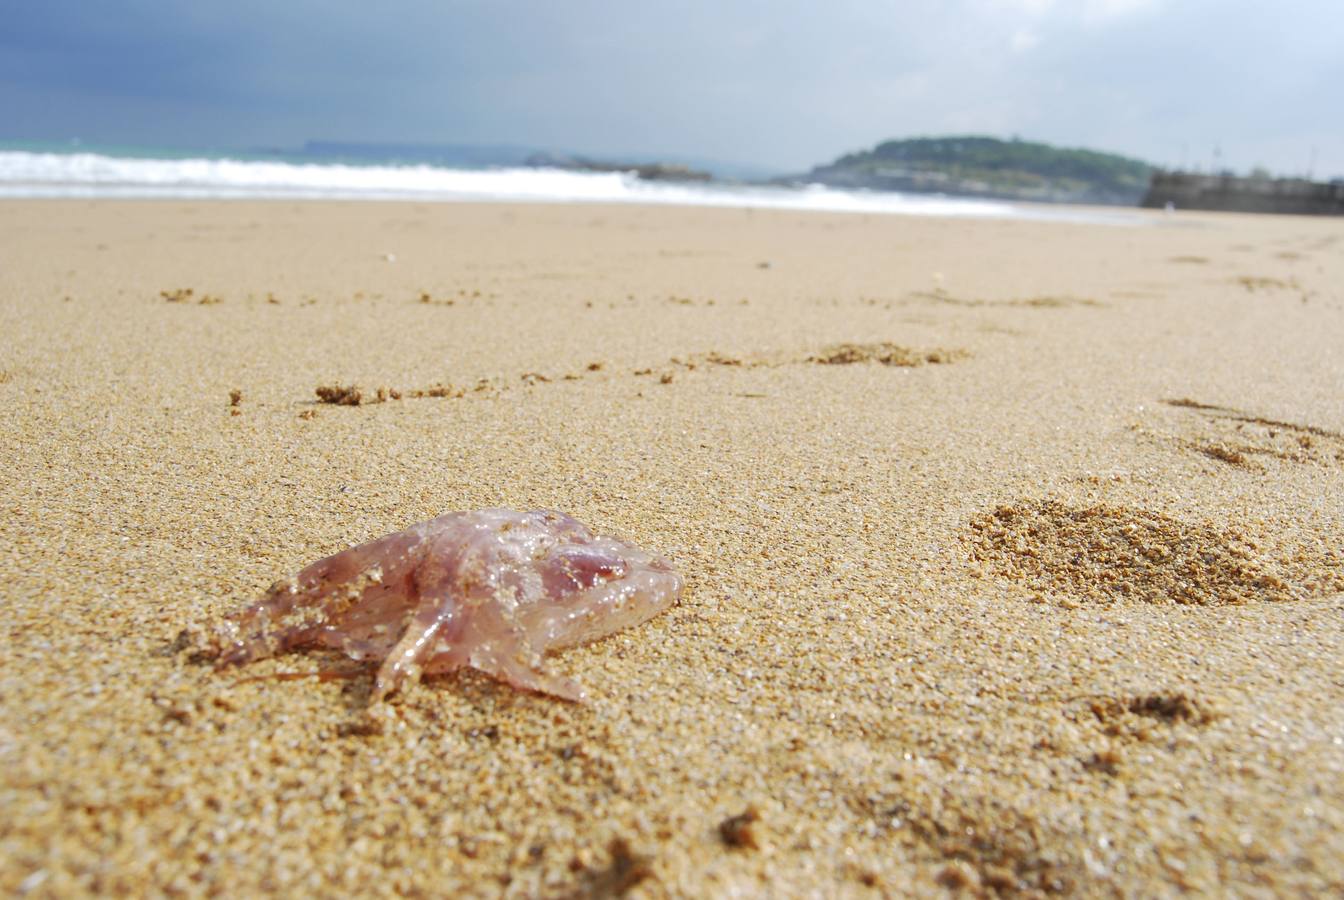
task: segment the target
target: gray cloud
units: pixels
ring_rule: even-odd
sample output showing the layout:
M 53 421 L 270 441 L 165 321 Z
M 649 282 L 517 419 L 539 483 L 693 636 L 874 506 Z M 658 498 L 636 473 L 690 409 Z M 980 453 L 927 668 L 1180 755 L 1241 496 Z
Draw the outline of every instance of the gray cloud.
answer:
M 179 4 L 162 0 L 44 1 L 0 0 L 0 136 L 214 147 L 296 144 L 307 138 L 523 143 L 595 153 L 696 154 L 797 169 L 893 136 L 953 132 L 1009 134 L 1130 153 L 1162 163 L 1211 162 L 1217 145 L 1224 164 L 1301 171 L 1316 150 L 1317 174 L 1344 173 L 1344 127 L 1333 110 L 1344 78 L 1344 8 L 1335 0 L 1295 0 L 1274 5 L 1210 0 L 914 0 L 910 2 L 830 2 L 626 4 L 580 1 L 391 0 L 379 5 L 301 0 Z

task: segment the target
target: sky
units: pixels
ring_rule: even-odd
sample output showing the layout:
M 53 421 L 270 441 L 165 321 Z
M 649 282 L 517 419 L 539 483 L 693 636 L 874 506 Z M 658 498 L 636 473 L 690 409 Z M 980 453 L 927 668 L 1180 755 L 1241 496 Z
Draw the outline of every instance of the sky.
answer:
M 907 0 L 600 2 L 593 0 L 87 0 L 0 0 L 0 139 L 232 150 L 300 146 L 306 139 L 520 145 L 599 156 L 718 159 L 794 173 L 888 139 L 923 135 L 990 134 L 1122 153 L 1160 165 L 1344 177 L 1344 0 Z

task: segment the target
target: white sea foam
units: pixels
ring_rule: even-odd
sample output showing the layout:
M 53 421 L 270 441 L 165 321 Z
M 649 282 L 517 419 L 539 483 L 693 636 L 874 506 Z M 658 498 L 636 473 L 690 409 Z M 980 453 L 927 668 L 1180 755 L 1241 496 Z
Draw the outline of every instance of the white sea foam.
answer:
M 594 173 L 542 168 L 459 169 L 417 165 L 355 165 L 210 158 L 166 159 L 130 158 L 88 153 L 47 153 L 0 150 L 0 198 L 190 198 L 399 199 L 461 201 L 581 202 L 659 204 L 949 216 L 1069 219 L 1093 221 L 1127 221 L 1122 214 L 1022 206 L 1004 202 L 893 193 L 839 190 L 816 185 L 799 188 L 654 182 L 623 172 Z

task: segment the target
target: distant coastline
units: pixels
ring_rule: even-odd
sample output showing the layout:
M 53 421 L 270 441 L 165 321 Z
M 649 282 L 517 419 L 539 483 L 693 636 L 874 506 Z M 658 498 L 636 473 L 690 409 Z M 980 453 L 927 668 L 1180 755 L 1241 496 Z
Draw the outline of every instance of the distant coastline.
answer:
M 820 185 L 787 186 L 736 182 L 640 177 L 638 167 L 618 167 L 602 170 L 515 166 L 467 167 L 409 163 L 357 162 L 304 158 L 299 161 L 254 157 L 125 154 L 112 155 L 81 147 L 75 152 L 17 150 L 0 147 L 0 198 L 408 200 L 422 202 L 596 203 L 693 206 L 903 215 L 1067 220 L 1126 225 L 1139 222 L 1139 216 L 1104 215 L 1092 210 L 1061 208 L 1057 211 L 981 199 L 828 188 Z
M 751 166 L 633 155 L 592 157 L 510 145 L 409 144 L 309 141 L 299 149 L 270 148 L 230 151 L 88 145 L 78 142 L 0 142 L 0 197 L 259 197 L 663 203 L 862 212 L 1052 218 L 1056 215 L 1010 205 L 1108 206 L 1323 215 L 1344 215 L 1344 178 L 1332 181 L 1167 171 L 1130 157 L 978 135 L 888 141 L 793 176 L 750 177 Z M 1085 213 L 1060 211 L 1062 216 L 1077 218 Z

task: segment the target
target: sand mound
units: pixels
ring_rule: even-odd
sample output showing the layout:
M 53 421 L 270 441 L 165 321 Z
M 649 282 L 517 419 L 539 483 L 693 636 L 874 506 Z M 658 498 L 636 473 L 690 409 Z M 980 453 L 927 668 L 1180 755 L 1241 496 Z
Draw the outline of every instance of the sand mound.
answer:
M 1024 582 L 1038 591 L 1064 592 L 1088 603 L 1106 603 L 1126 599 L 1162 604 L 1219 605 L 1294 598 L 1297 593 L 1258 556 L 1255 545 L 1241 534 L 1200 525 L 1189 525 L 1153 512 L 1104 505 L 1076 508 L 1051 500 L 1002 507 L 971 521 L 973 556 L 1001 575 Z

